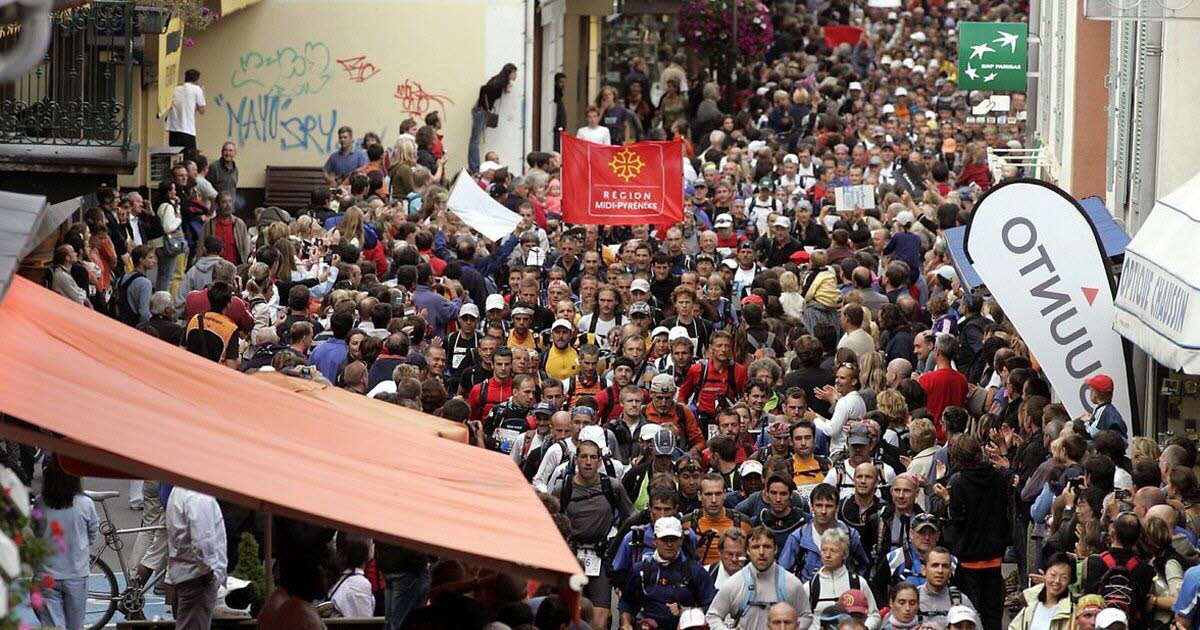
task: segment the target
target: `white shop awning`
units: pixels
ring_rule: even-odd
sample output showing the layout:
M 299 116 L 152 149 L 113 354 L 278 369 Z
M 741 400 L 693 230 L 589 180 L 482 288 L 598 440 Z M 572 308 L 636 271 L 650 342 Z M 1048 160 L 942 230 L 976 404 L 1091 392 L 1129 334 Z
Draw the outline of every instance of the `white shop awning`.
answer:
M 1180 188 L 1158 201 L 1126 250 L 1118 295 L 1115 304 L 1114 329 L 1164 365 L 1189 374 L 1200 374 L 1200 263 L 1200 183 L 1200 174 Z

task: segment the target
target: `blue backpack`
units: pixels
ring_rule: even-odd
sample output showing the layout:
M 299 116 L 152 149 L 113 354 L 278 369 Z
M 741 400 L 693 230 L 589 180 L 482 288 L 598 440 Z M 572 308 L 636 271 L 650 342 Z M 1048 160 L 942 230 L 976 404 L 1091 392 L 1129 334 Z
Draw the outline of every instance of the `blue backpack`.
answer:
M 741 571 L 744 577 L 744 597 L 742 606 L 734 621 L 740 621 L 749 611 L 751 607 L 760 607 L 765 609 L 778 602 L 788 602 L 785 585 L 785 580 L 788 573 L 776 563 L 775 568 L 776 572 L 775 579 L 777 600 L 773 602 L 761 602 L 756 600 L 756 585 L 751 566 L 747 565 Z

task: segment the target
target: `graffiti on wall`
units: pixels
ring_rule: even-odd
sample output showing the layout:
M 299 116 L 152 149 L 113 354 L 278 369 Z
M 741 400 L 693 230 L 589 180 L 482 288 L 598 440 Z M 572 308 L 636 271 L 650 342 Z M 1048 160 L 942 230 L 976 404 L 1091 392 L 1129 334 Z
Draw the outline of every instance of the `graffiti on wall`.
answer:
M 420 119 L 431 111 L 436 110 L 440 111 L 444 120 L 445 110 L 447 104 L 453 105 L 454 101 L 444 94 L 431 93 L 425 90 L 423 86 L 410 78 L 406 78 L 403 83 L 397 84 L 394 96 L 400 103 L 402 111 L 413 117 Z
M 333 79 L 332 71 L 333 57 L 325 42 L 309 42 L 294 46 L 283 46 L 271 51 L 250 51 L 240 56 L 229 82 L 232 89 L 252 89 L 257 92 L 284 97 L 295 97 L 322 92 Z
M 376 93 L 392 83 L 373 79 L 385 71 L 365 55 L 336 56 L 325 42 L 309 41 L 278 47 L 272 50 L 245 52 L 238 57 L 226 90 L 214 98 L 215 107 L 224 114 L 226 123 L 225 135 L 242 147 L 252 144 L 261 144 L 286 152 L 298 151 L 324 155 L 337 149 L 337 129 L 343 125 L 352 125 L 361 134 L 360 128 L 381 128 L 380 137 L 384 138 L 387 129 L 395 129 L 401 119 L 412 116 L 419 120 L 432 111 L 440 111 L 444 118 L 447 107 L 455 103 L 448 95 L 427 90 L 421 83 L 410 77 L 404 77 L 391 94 L 400 110 L 386 120 L 350 120 L 325 94 L 333 93 L 335 81 L 345 89 L 367 89 L 383 103 L 388 92 Z M 369 95 L 356 94 L 356 99 Z
M 346 73 L 347 77 L 351 82 L 362 83 L 377 75 L 380 71 L 378 67 L 374 64 L 366 60 L 366 56 L 357 56 L 337 60 L 337 62 Z

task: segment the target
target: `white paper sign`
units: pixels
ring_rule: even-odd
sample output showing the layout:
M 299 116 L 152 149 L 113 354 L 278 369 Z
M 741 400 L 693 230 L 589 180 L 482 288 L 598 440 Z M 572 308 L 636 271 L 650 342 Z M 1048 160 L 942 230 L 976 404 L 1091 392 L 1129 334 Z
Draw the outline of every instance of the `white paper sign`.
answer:
M 972 107 L 972 114 L 976 116 L 985 116 L 990 113 L 1007 112 L 1011 110 L 1011 96 L 1004 94 L 995 94 L 990 97 L 983 100 Z
M 457 178 L 448 200 L 448 208 L 456 214 L 467 225 L 489 239 L 497 241 L 511 233 L 520 221 L 521 217 L 490 197 L 464 169 Z
M 901 0 L 868 0 L 868 6 L 874 8 L 897 8 L 902 5 Z
M 836 210 L 839 212 L 846 211 L 852 211 L 856 208 L 867 209 L 875 208 L 875 200 L 873 187 L 866 185 L 857 185 L 855 186 L 848 186 L 835 189 Z

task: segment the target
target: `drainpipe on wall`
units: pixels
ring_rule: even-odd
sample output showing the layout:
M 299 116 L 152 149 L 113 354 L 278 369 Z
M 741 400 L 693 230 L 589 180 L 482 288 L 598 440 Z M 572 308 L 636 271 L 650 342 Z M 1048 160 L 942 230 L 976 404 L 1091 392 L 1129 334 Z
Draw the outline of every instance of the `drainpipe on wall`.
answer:
M 1025 99 L 1027 115 L 1026 120 L 1024 145 L 1028 148 L 1033 146 L 1036 134 L 1038 110 L 1037 106 L 1040 81 L 1040 56 L 1041 40 L 1040 25 L 1042 5 L 1042 0 L 1031 0 L 1030 5 L 1030 10 L 1028 18 L 1029 33 L 1027 51 L 1027 86 Z

